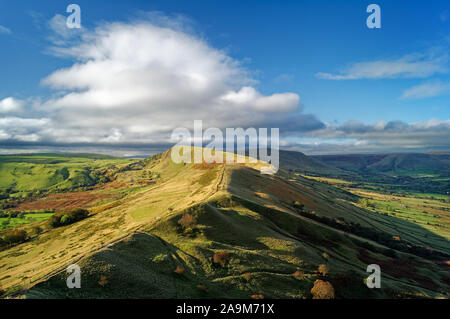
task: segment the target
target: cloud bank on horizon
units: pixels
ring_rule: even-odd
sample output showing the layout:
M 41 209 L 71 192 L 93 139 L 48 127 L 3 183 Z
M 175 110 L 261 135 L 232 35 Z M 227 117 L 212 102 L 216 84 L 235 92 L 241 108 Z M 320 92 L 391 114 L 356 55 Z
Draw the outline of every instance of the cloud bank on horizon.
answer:
M 49 98 L 32 97 L 22 100 L 11 96 L 0 99 L 0 144 L 12 146 L 56 146 L 129 145 L 137 147 L 169 144 L 171 131 L 177 127 L 192 128 L 194 120 L 202 119 L 205 127 L 279 127 L 285 148 L 317 153 L 336 152 L 365 152 L 425 150 L 448 150 L 450 138 L 450 120 L 430 120 L 413 123 L 394 121 L 369 124 L 357 121 L 349 121 L 341 125 L 324 123 L 313 114 L 304 114 L 298 93 L 286 92 L 264 94 L 257 89 L 257 81 L 251 77 L 251 71 L 221 50 L 215 48 L 180 22 L 166 17 L 140 19 L 134 21 L 105 23 L 92 30 L 85 29 L 68 33 L 64 28 L 62 16 L 56 15 L 49 23 L 52 30 L 50 53 L 73 61 L 72 66 L 56 70 L 42 80 L 42 84 L 52 89 L 55 93 Z M 345 80 L 391 78 L 424 78 L 447 71 L 447 55 L 413 54 L 396 59 L 356 63 L 338 73 L 316 73 L 317 78 L 329 80 Z M 404 91 L 402 98 L 409 99 L 424 98 L 450 92 L 448 83 L 428 82 Z M 303 141 L 309 139 L 315 141 L 306 145 Z

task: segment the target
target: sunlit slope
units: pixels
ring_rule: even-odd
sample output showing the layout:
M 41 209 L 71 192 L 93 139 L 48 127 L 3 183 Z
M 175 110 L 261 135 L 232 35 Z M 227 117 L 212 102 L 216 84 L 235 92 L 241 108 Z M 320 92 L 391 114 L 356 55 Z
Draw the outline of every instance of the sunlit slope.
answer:
M 46 231 L 37 238 L 6 250 L 0 252 L 0 287 L 5 290 L 15 287 L 26 287 L 33 284 L 45 275 L 98 250 L 112 241 L 117 240 L 134 232 L 142 226 L 159 218 L 163 214 L 170 214 L 169 205 L 173 209 L 184 208 L 192 202 L 205 200 L 211 193 L 216 191 L 221 177 L 221 167 L 219 166 L 207 171 L 209 173 L 208 178 L 202 177 L 206 171 L 196 169 L 173 164 L 164 152 L 161 157 L 150 162 L 149 166 L 160 174 L 157 183 L 149 186 L 146 190 L 132 194 L 124 198 L 101 207 L 92 209 L 93 214 L 89 218 L 72 225 Z
M 70 190 L 79 187 L 93 186 L 100 180 L 100 174 L 97 170 L 103 168 L 119 166 L 131 161 L 129 160 L 104 155 L 88 154 L 22 154 L 18 155 L 0 155 L 0 191 L 27 192 L 57 190 Z
M 354 206 L 355 196 L 323 184 L 305 179 L 288 180 L 282 176 L 260 175 L 261 163 L 232 165 L 212 164 L 173 164 L 169 151 L 145 160 L 145 168 L 159 175 L 157 183 L 140 192 L 132 194 L 116 202 L 94 209 L 91 217 L 75 224 L 47 232 L 33 240 L 0 253 L 0 284 L 4 290 L 19 289 L 28 297 L 73 297 L 90 298 L 94 297 L 167 298 L 231 297 L 248 298 L 254 294 L 262 294 L 267 298 L 311 298 L 309 291 L 317 277 L 316 270 L 320 264 L 327 264 L 330 271 L 326 278 L 334 286 L 337 297 L 386 297 L 419 296 L 438 297 L 449 291 L 448 272 L 443 266 L 412 255 L 397 252 L 394 258 L 388 248 L 298 215 L 292 205 L 296 201 L 301 202 L 307 210 L 313 210 L 319 215 L 350 219 L 388 231 L 392 228 L 371 216 L 369 212 Z M 369 290 L 363 283 L 368 263 L 380 263 L 383 268 L 383 290 Z M 82 289 L 68 290 L 65 284 L 65 267 L 75 262 L 82 268 Z M 213 262 L 214 254 L 222 251 L 229 252 L 229 260 L 221 266 Z M 196 219 L 191 229 L 184 229 L 179 222 L 187 213 Z M 184 269 L 184 274 L 173 274 L 178 265 Z M 298 269 L 303 273 L 302 278 L 292 276 Z

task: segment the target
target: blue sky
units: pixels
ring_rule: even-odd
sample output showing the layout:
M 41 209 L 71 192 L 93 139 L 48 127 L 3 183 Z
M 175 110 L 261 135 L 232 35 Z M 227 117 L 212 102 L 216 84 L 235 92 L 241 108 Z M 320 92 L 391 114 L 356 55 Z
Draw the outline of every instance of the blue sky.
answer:
M 221 51 L 238 63 L 252 81 L 251 87 L 264 96 L 287 92 L 300 96 L 300 106 L 291 115 L 310 115 L 324 126 L 285 135 L 285 146 L 313 153 L 338 150 L 340 143 L 346 144 L 349 152 L 369 152 L 414 150 L 448 150 L 448 144 L 442 142 L 449 136 L 450 86 L 448 51 L 450 44 L 450 6 L 447 1 L 365 1 L 361 0 L 331 1 L 206 1 L 202 0 L 190 1 L 75 1 L 81 7 L 83 31 L 94 32 L 95 28 L 112 22 L 133 23 L 153 11 L 171 20 L 182 21 L 182 32 L 193 35 L 213 49 Z M 70 2 L 56 1 L 2 1 L 0 5 L 0 70 L 0 100 L 11 97 L 23 104 L 25 111 L 19 116 L 52 117 L 36 105 L 66 91 L 67 87 L 57 89 L 41 81 L 57 70 L 72 68 L 78 57 L 55 55 L 50 49 L 55 47 L 54 31 L 48 22 L 57 15 L 68 16 L 64 9 Z M 368 29 L 366 25 L 366 6 L 376 2 L 381 8 L 382 29 Z M 9 125 L 4 131 L 8 145 L 21 145 L 20 140 Z M 391 124 L 383 133 L 373 127 L 379 123 L 396 123 L 401 120 L 403 126 Z M 76 34 L 73 39 L 65 38 L 66 43 L 55 45 L 67 47 L 80 40 Z M 47 136 L 25 140 L 39 144 L 53 139 Z M 419 129 L 423 135 L 433 136 L 431 149 L 427 149 L 430 141 L 416 134 Z M 414 136 L 410 144 L 404 150 L 405 136 Z M 360 141 L 359 145 L 373 145 L 359 150 L 353 143 Z M 311 148 L 305 144 L 322 144 L 322 148 Z M 384 141 L 398 137 L 398 144 Z M 19 117 L 0 113 L 4 118 Z M 56 143 L 64 144 L 63 139 L 54 139 Z M 286 127 L 294 125 L 280 120 Z M 376 72 L 385 67 L 385 72 Z M 130 140 L 124 139 L 122 145 Z

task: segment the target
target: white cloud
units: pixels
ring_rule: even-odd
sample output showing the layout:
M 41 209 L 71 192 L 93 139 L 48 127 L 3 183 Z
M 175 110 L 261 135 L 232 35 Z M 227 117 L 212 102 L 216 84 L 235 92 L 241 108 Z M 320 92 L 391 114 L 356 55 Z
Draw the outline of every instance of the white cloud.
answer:
M 405 90 L 402 95 L 402 99 L 417 99 L 433 97 L 450 94 L 450 83 L 447 83 L 439 81 L 434 81 L 432 82 L 423 83 Z
M 22 142 L 36 142 L 41 140 L 42 133 L 50 122 L 50 120 L 45 118 L 33 119 L 28 118 L 8 117 L 0 118 L 0 140 L 12 140 Z
M 413 54 L 404 56 L 398 59 L 386 60 L 381 60 L 366 62 L 359 62 L 351 65 L 338 74 L 326 73 L 320 72 L 316 74 L 316 77 L 329 80 L 344 80 L 367 79 L 401 78 L 425 78 L 437 73 L 446 73 L 448 70 L 447 61 L 448 63 L 448 58 L 446 54 L 438 55 L 431 53 L 429 54 Z
M 9 97 L 2 100 L 0 100 L 0 114 L 13 113 L 17 113 L 23 111 L 23 108 L 25 104 L 24 101 L 18 100 L 12 97 Z
M 79 37 L 84 31 L 82 28 L 68 28 L 66 23 L 67 21 L 67 17 L 59 14 L 55 14 L 48 22 L 47 27 L 50 29 L 51 33 L 48 39 L 55 45 L 60 46 L 67 45 L 69 41 L 73 41 Z M 39 18 L 39 16 L 36 17 Z
M 302 151 L 311 154 L 381 153 L 412 151 L 416 152 L 435 151 L 448 151 L 450 138 L 450 120 L 442 120 L 432 119 L 427 121 L 411 123 L 406 123 L 399 121 L 380 121 L 374 124 L 369 124 L 358 121 L 350 121 L 342 125 L 336 126 L 327 124 L 324 129 L 314 131 L 310 134 L 311 138 L 307 139 L 303 138 L 296 141 L 284 143 L 286 149 Z
M 450 120 L 444 120 L 432 119 L 427 121 L 411 123 L 407 123 L 399 121 L 380 121 L 374 124 L 368 124 L 358 121 L 349 121 L 339 126 L 328 125 L 324 129 L 313 132 L 312 136 L 323 139 L 337 139 L 346 140 L 351 139 L 359 141 L 360 145 L 376 147 L 378 150 L 385 149 L 423 149 L 427 148 L 448 149 L 450 138 Z
M 12 32 L 10 29 L 4 26 L 0 25 L 0 33 L 9 34 L 13 33 Z
M 276 119 L 280 120 L 300 110 L 299 97 L 296 93 L 277 93 L 266 95 L 251 86 L 255 81 L 248 76 L 249 72 L 222 51 L 213 48 L 201 38 L 181 30 L 147 22 L 105 24 L 92 32 L 86 31 L 81 35 L 81 42 L 69 47 L 61 46 L 53 50 L 59 55 L 76 59 L 76 63 L 71 67 L 55 71 L 41 82 L 60 91 L 59 97 L 46 101 L 39 106 L 40 111 L 49 112 L 53 120 L 53 132 L 58 140 L 66 139 L 72 142 L 151 142 L 167 140 L 175 127 L 182 126 L 191 128 L 195 119 L 203 119 L 205 126 L 219 127 L 254 126 Z
M 242 108 L 248 108 L 257 112 L 292 112 L 296 110 L 300 102 L 298 94 L 291 93 L 275 94 L 268 96 L 264 96 L 252 87 L 244 87 L 237 91 L 232 91 L 222 96 L 222 100 L 226 103 Z

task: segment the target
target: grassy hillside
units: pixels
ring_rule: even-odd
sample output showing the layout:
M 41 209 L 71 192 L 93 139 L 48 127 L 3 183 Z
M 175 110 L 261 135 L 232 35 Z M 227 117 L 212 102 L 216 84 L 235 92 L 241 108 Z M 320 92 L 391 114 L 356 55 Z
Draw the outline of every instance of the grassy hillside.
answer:
M 99 182 L 101 175 L 96 171 L 101 168 L 111 167 L 131 162 L 127 160 L 104 155 L 86 154 L 22 154 L 20 155 L 4 155 L 0 156 L 0 191 L 13 193 L 26 193 L 53 190 L 71 190 L 80 187 L 92 186 Z
M 33 298 L 218 298 L 249 298 L 254 295 L 263 295 L 267 298 L 311 298 L 311 289 L 318 278 L 330 282 L 338 298 L 448 297 L 450 278 L 444 255 L 450 253 L 448 239 L 409 221 L 376 213 L 360 205 L 361 197 L 322 182 L 283 172 L 276 176 L 261 175 L 258 170 L 264 163 L 239 165 L 199 164 L 173 164 L 168 151 L 143 161 L 143 166 L 117 173 L 114 183 L 123 183 L 129 186 L 147 179 L 153 182 L 108 203 L 90 208 L 91 215 L 86 219 L 64 227 L 49 229 L 22 244 L 0 251 L 0 285 L 6 295 Z M 366 266 L 372 263 L 380 264 L 383 272 L 383 289 L 371 290 L 365 286 Z M 82 269 L 82 289 L 67 289 L 65 267 L 76 262 Z M 362 231 L 367 228 L 381 238 L 400 236 L 399 241 L 386 241 L 381 244 Z M 431 240 L 425 243 L 437 253 L 431 258 L 422 256 L 423 233 Z M 326 265 L 327 271 L 318 272 L 319 265 Z
M 312 158 L 321 163 L 330 166 L 340 171 L 304 173 L 306 175 L 320 176 L 328 178 L 335 177 L 354 183 L 356 187 L 360 187 L 392 194 L 395 193 L 431 193 L 449 195 L 450 183 L 450 155 L 447 153 L 425 154 L 416 154 L 404 153 L 406 154 L 354 155 L 335 155 L 313 156 Z
M 425 154 L 406 153 L 402 154 L 358 155 L 333 155 L 313 156 L 313 158 L 322 163 L 347 171 L 351 171 L 361 173 L 368 173 L 385 174 L 405 176 L 430 175 L 436 174 L 441 175 L 450 175 L 450 154 Z

